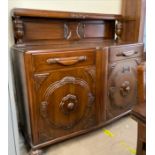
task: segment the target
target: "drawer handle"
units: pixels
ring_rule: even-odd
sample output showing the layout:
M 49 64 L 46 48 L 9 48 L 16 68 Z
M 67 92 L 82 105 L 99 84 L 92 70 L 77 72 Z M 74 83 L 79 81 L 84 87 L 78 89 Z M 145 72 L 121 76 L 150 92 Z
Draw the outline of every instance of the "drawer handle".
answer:
M 86 61 L 87 59 L 87 57 L 85 56 L 81 56 L 77 57 L 73 57 L 61 58 L 53 58 L 47 59 L 47 63 L 50 64 L 59 64 L 67 66 L 76 64 L 77 63 L 82 61 Z
M 117 56 L 124 56 L 128 57 L 138 53 L 137 51 L 131 50 L 129 51 L 125 51 L 121 53 L 118 53 Z

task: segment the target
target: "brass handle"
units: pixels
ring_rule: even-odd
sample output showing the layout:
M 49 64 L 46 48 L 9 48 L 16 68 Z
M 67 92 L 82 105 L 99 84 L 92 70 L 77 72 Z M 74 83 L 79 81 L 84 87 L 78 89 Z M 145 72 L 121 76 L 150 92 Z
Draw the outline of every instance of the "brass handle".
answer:
M 73 110 L 74 108 L 74 106 L 75 104 L 71 102 L 70 103 L 69 102 L 67 106 L 68 110 Z
M 119 53 L 115 56 L 124 56 L 128 57 L 138 53 L 137 51 L 131 50 L 129 51 L 124 51 L 121 53 Z
M 86 61 L 87 59 L 87 57 L 85 56 L 81 56 L 77 57 L 73 57 L 59 58 L 53 58 L 47 59 L 47 63 L 50 64 L 59 64 L 67 66 L 76 64 L 77 63 L 82 61 Z

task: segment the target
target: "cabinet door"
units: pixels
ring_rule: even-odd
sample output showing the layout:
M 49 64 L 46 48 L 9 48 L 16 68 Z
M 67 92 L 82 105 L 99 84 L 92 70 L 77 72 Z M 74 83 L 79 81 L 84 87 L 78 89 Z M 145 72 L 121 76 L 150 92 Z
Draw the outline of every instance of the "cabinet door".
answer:
M 39 125 L 38 129 L 39 133 L 39 141 L 42 142 L 53 139 L 63 136 L 89 128 L 95 125 L 97 121 L 96 120 L 96 105 L 95 101 L 96 95 L 95 96 L 96 91 L 95 78 L 95 66 L 91 66 L 87 67 L 83 67 L 66 69 L 62 69 L 49 72 L 40 74 L 35 74 L 36 87 L 37 91 L 37 103 L 39 115 Z
M 140 59 L 135 59 L 137 58 L 133 59 L 129 59 L 122 61 L 118 61 L 114 62 L 109 65 L 108 92 L 108 101 L 106 111 L 107 115 L 107 119 L 111 119 L 120 115 L 130 110 L 135 103 L 136 105 L 137 99 L 137 74 L 136 76 L 137 65 L 140 61 Z

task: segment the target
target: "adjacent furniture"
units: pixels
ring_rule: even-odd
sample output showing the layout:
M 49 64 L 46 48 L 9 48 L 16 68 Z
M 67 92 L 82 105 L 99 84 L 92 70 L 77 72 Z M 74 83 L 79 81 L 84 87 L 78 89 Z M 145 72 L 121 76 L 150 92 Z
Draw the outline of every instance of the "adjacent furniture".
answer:
M 78 13 L 70 12 L 61 12 L 37 10 L 19 9 L 14 9 L 12 15 L 14 30 L 15 45 L 12 48 L 12 55 L 16 88 L 17 100 L 19 111 L 20 124 L 25 138 L 32 149 L 31 155 L 38 155 L 42 153 L 39 150 L 47 146 L 75 136 L 83 134 L 103 126 L 131 112 L 132 107 L 137 103 L 137 66 L 142 62 L 143 52 L 143 43 L 127 42 L 122 39 L 123 25 L 122 21 L 126 20 L 121 15 L 103 14 Z
M 132 116 L 138 123 L 138 131 L 137 148 L 137 155 L 146 155 L 146 91 L 145 93 L 146 81 L 145 79 L 146 73 L 145 63 L 144 63 L 140 65 L 139 64 L 137 73 L 138 81 L 138 104 L 134 107 L 132 112 Z

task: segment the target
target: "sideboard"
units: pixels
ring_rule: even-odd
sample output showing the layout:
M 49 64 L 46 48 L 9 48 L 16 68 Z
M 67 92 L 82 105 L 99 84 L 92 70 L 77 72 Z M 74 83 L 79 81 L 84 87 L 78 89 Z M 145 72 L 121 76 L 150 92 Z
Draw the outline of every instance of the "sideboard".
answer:
M 83 13 L 67 12 L 61 12 L 42 10 L 18 9 L 12 10 L 12 18 L 15 44 L 12 48 L 12 58 L 16 91 L 16 99 L 18 107 L 19 119 L 19 123 L 25 138 L 31 148 L 30 155 L 38 155 L 42 154 L 42 149 L 47 146 L 88 132 L 104 126 L 109 123 L 130 113 L 132 108 L 137 102 L 137 65 L 143 61 L 143 43 L 127 42 L 122 40 L 123 24 L 124 18 L 120 15 Z

